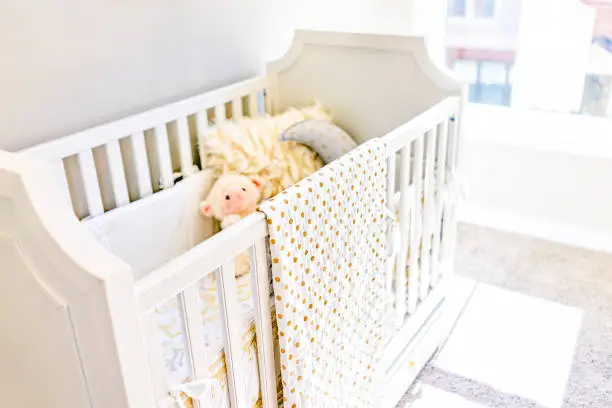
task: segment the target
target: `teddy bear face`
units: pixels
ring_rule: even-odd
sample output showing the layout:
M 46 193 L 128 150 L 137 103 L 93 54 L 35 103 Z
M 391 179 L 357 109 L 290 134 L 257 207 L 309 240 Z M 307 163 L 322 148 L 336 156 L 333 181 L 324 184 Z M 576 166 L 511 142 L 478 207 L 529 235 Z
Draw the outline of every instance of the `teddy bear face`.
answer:
M 254 211 L 259 197 L 259 191 L 253 183 L 233 183 L 226 186 L 220 191 L 221 198 L 220 203 L 221 216 Z
M 220 177 L 212 187 L 205 201 L 201 203 L 201 208 L 202 212 L 205 216 L 214 217 L 220 220 L 225 217 L 236 214 L 244 216 L 254 211 L 259 201 L 261 194 L 260 195 L 261 182 L 257 179 L 233 173 L 227 173 Z

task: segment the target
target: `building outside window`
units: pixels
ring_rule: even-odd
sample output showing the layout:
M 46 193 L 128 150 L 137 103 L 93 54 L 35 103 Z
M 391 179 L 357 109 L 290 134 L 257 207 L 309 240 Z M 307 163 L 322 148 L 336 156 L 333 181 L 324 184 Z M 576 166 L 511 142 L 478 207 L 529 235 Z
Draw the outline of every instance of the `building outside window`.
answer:
M 449 0 L 448 3 L 449 8 L 448 9 L 448 15 L 452 17 L 465 17 L 466 13 L 466 1 L 468 0 Z
M 447 65 L 470 84 L 469 101 L 476 103 L 577 114 L 612 117 L 612 0 L 448 0 L 449 10 L 447 25 Z
M 474 0 L 474 13 L 476 17 L 483 18 L 490 18 L 494 17 L 495 11 L 495 0 Z

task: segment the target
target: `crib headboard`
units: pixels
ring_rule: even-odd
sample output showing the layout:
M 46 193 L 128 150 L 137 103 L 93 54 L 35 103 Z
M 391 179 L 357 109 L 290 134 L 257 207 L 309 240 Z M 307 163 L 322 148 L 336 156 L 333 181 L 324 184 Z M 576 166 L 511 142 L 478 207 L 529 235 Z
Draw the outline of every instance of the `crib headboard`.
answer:
M 464 84 L 454 79 L 448 69 L 437 66 L 428 55 L 424 37 L 418 37 L 297 30 L 291 47 L 284 57 L 268 64 L 268 72 L 271 78 L 271 90 L 274 111 L 281 111 L 290 106 L 312 103 L 313 95 L 325 105 L 333 106 L 333 119 L 360 142 L 382 135 L 421 113 L 449 96 L 463 97 Z

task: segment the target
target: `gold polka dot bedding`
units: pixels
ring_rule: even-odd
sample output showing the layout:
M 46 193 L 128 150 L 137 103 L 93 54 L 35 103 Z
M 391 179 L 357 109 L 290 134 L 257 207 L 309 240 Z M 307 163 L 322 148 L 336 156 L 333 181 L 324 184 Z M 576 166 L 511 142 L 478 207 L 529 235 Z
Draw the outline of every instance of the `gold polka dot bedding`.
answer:
M 385 291 L 386 241 L 385 199 L 386 195 L 386 163 L 385 146 L 378 140 L 371 140 L 261 205 L 259 209 L 266 214 L 270 236 L 270 243 L 284 404 L 285 408 L 302 407 L 375 407 L 380 400 L 381 376 L 378 363 L 387 336 L 382 324 L 387 313 L 388 304 Z

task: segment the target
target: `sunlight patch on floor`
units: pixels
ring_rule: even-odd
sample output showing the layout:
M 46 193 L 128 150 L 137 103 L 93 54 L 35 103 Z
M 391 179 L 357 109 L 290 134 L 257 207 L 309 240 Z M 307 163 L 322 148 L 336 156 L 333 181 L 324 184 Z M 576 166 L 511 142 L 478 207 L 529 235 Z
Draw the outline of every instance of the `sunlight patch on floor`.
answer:
M 434 363 L 437 368 L 487 385 L 504 393 L 516 395 L 547 407 L 555 408 L 561 406 L 583 315 L 581 310 L 481 283 L 477 288 L 444 348 Z

